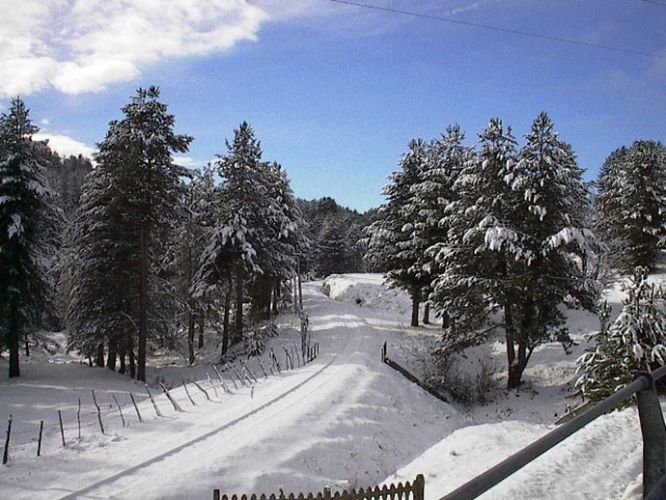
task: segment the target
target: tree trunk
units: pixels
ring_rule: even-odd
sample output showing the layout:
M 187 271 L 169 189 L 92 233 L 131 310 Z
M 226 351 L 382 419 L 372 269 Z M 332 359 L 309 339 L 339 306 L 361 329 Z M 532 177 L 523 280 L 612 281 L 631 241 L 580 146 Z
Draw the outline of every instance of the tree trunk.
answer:
M 96 365 L 99 367 L 104 367 L 105 365 L 104 357 L 105 353 L 104 343 L 102 341 L 100 344 L 99 342 L 96 358 Z
M 242 340 L 243 326 L 243 271 L 239 268 L 237 271 L 236 294 L 236 305 L 235 328 L 235 335 L 234 341 L 238 342 L 238 341 Z
M 418 288 L 414 288 L 412 292 L 412 308 L 411 327 L 415 327 L 419 326 L 419 315 L 420 295 L 420 291 Z
M 25 356 L 28 357 L 30 356 L 30 352 L 28 335 L 26 331 L 24 339 L 25 341 Z
M 7 333 L 7 341 L 9 352 L 9 377 L 11 378 L 20 376 L 19 358 L 19 337 L 17 311 L 13 302 L 10 306 L 8 330 Z
M 128 337 L 128 352 L 129 360 L 130 374 L 130 378 L 135 378 L 136 374 L 136 367 L 134 349 L 134 338 L 131 333 Z
M 148 238 L 146 226 L 144 224 L 139 230 L 140 258 L 139 292 L 138 301 L 139 314 L 138 323 L 138 361 L 137 380 L 146 381 L 145 369 L 146 361 L 147 327 L 147 318 L 148 294 L 147 285 L 148 263 Z
M 430 303 L 426 301 L 424 308 L 424 312 L 422 322 L 425 325 L 430 324 Z
M 505 304 L 504 308 L 505 316 L 505 333 L 507 354 L 508 372 L 508 377 L 507 388 L 510 389 L 517 388 L 520 384 L 521 375 L 523 370 L 516 359 L 515 344 L 515 326 L 513 320 L 513 312 L 511 304 Z
M 444 310 L 442 313 L 442 329 L 445 329 L 449 327 L 450 325 L 450 316 L 448 312 L 449 311 Z
M 228 349 L 229 339 L 230 316 L 231 298 L 231 280 L 230 278 L 227 290 L 225 294 L 224 310 L 223 319 L 223 327 L 222 350 L 221 355 L 225 355 Z
M 188 360 L 190 365 L 194 364 L 195 358 L 194 347 L 195 325 L 195 316 L 191 309 L 188 313 L 188 335 L 187 339 L 188 351 Z
M 281 297 L 281 281 L 279 277 L 275 279 L 275 286 L 273 296 L 273 300 L 272 311 L 274 315 L 279 315 L 279 308 L 278 304 Z
M 303 306 L 303 301 L 302 286 L 302 282 L 301 278 L 300 271 L 297 277 L 298 287 L 299 302 L 299 306 L 302 310 Z
M 119 360 L 120 364 L 118 373 L 122 374 L 126 374 L 126 363 L 127 341 L 127 334 L 125 334 L 118 340 L 118 350 Z
M 117 356 L 118 348 L 118 337 L 112 337 L 109 341 L 108 345 L 108 349 L 107 366 L 110 370 L 115 371 L 116 365 Z
M 205 317 L 205 312 L 206 311 L 202 310 L 199 317 L 200 320 L 199 323 L 198 349 L 202 349 L 204 346 L 204 339 Z

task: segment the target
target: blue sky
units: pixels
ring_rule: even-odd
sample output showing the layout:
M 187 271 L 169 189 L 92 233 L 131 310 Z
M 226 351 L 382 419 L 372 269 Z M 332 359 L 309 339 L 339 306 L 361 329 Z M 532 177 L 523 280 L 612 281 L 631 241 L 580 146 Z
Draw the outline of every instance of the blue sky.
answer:
M 185 163 L 200 166 L 226 150 L 224 142 L 243 119 L 250 122 L 262 144 L 265 159 L 278 161 L 287 169 L 295 194 L 306 199 L 332 195 L 340 203 L 362 211 L 382 203 L 381 190 L 412 137 L 435 138 L 451 123 L 460 123 L 470 145 L 491 117 L 501 117 L 520 139 L 538 113 L 545 109 L 552 117 L 563 139 L 571 143 L 590 180 L 611 150 L 643 138 L 666 140 L 666 0 L 436 0 L 358 0 L 367 4 L 655 54 L 662 57 L 647 57 L 521 36 L 344 5 L 326 0 L 114 0 L 0 0 L 1 11 L 10 13 L 0 24 L 0 106 L 7 106 L 11 96 L 20 94 L 31 109 L 32 118 L 61 153 L 90 152 L 104 136 L 109 120 L 120 118 L 120 109 L 139 86 L 158 85 L 176 120 L 176 130 L 196 137 Z

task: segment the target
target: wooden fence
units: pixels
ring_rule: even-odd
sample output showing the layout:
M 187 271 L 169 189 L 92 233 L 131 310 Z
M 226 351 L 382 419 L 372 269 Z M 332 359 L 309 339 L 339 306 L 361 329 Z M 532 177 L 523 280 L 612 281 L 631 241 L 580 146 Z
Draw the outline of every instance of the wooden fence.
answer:
M 258 495 L 254 494 L 250 495 L 221 495 L 219 489 L 213 490 L 213 496 L 214 500 L 424 500 L 424 488 L 425 484 L 424 475 L 418 474 L 415 481 L 388 485 L 384 485 L 381 487 L 353 489 L 350 491 L 345 490 L 332 493 L 329 488 L 324 488 L 323 492 L 303 494 L 302 492 L 297 495 L 292 493 L 288 495 L 282 493 L 278 495 L 273 494 L 269 495 Z

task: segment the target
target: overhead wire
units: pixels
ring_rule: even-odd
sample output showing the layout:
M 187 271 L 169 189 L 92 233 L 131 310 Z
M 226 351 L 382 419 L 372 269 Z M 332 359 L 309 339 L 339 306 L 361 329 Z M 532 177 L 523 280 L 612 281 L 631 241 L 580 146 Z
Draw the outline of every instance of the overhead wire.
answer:
M 646 57 L 662 59 L 666 59 L 666 55 L 619 47 L 548 35 L 514 29 L 479 23 L 460 20 L 449 17 L 404 10 L 395 8 L 368 4 L 352 0 L 328 0 L 335 3 L 373 10 L 443 22 L 470 27 L 505 33 L 520 36 L 542 39 L 556 42 L 582 46 L 609 51 Z M 654 0 L 643 0 L 658 4 L 666 6 Z

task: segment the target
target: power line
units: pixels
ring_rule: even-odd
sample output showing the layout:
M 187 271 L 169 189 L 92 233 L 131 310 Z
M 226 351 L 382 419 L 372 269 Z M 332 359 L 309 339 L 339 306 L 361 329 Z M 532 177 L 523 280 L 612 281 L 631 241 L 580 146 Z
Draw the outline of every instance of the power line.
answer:
M 658 54 L 612 46 L 553 36 L 506 28 L 478 23 L 464 21 L 447 17 L 428 14 L 362 3 L 350 0 L 329 0 L 332 2 L 379 11 L 444 22 L 471 27 L 522 36 L 547 40 L 561 43 L 565 43 L 616 52 L 666 60 L 666 56 Z M 659 3 L 654 0 L 643 0 L 655 3 Z M 665 6 L 666 4 L 659 4 Z

